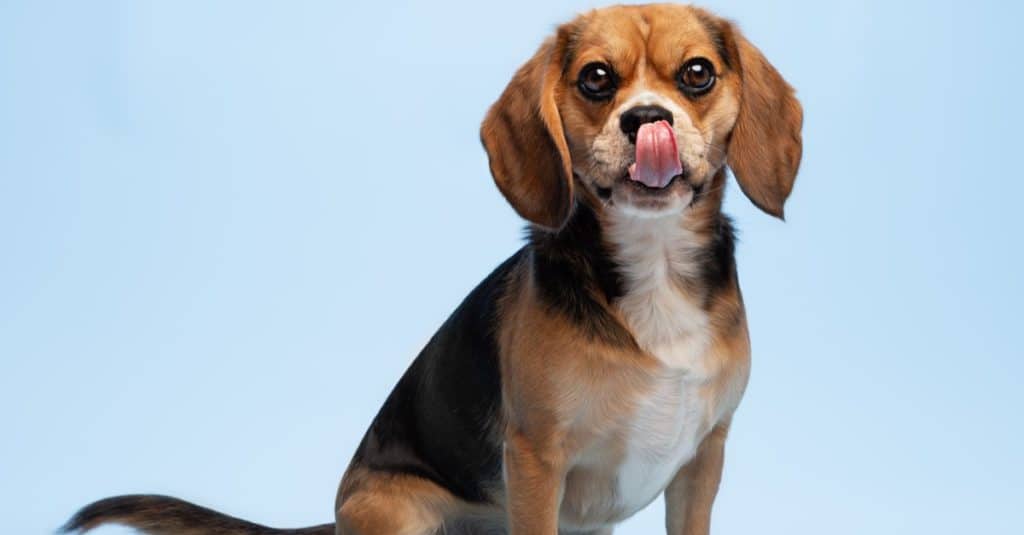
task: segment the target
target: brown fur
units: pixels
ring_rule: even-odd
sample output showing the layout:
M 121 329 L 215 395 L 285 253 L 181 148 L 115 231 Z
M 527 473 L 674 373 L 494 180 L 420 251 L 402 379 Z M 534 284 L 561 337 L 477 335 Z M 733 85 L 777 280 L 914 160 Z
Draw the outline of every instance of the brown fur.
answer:
M 502 337 L 507 427 L 506 433 L 509 506 L 508 512 L 513 534 L 556 533 L 559 503 L 549 493 L 558 488 L 586 488 L 590 481 L 610 481 L 609 474 L 567 470 L 567 460 L 600 443 L 606 466 L 613 466 L 622 458 L 625 436 L 606 434 L 607 430 L 620 428 L 634 410 L 634 404 L 660 372 L 659 363 L 636 347 L 613 347 L 591 340 L 566 320 L 552 316 L 539 307 L 527 283 L 513 294 Z M 711 506 L 720 481 L 723 447 L 728 423 L 713 430 L 700 447 L 697 457 L 683 468 L 666 494 L 669 534 L 708 534 Z M 711 352 L 720 356 L 718 380 L 706 386 L 705 396 L 719 396 L 738 381 L 744 384 L 749 371 L 749 340 L 737 287 L 732 286 L 709 305 L 717 335 Z M 562 505 L 578 499 L 570 493 L 562 495 Z
M 435 532 L 456 508 L 456 499 L 448 492 L 434 484 L 421 478 L 400 474 L 378 474 L 355 466 L 346 475 L 341 484 L 336 502 L 336 512 L 339 532 L 366 535 L 429 535 Z
M 696 457 L 681 469 L 665 491 L 666 507 L 666 526 L 668 535 L 705 535 L 710 532 L 710 525 L 712 505 L 719 487 L 724 459 L 724 446 L 729 426 L 727 422 L 713 429 L 700 446 Z
M 562 26 L 516 74 L 484 120 L 480 133 L 497 187 L 520 215 L 535 225 L 530 247 L 517 257 L 502 282 L 495 325 L 502 394 L 497 420 L 487 424 L 496 437 L 471 437 L 503 443 L 504 484 L 487 490 L 488 500 L 464 500 L 425 476 L 353 462 L 341 482 L 335 506 L 338 535 L 412 535 L 492 533 L 519 535 L 556 535 L 562 523 L 595 525 L 572 533 L 606 534 L 628 512 L 616 510 L 615 468 L 626 457 L 630 419 L 648 394 L 667 376 L 662 362 L 642 346 L 617 302 L 615 286 L 577 249 L 559 260 L 590 277 L 562 309 L 547 302 L 537 273 L 538 257 L 559 249 L 580 230 L 566 227 L 575 210 L 593 214 L 594 226 L 608 228 L 610 219 L 600 191 L 615 185 L 623 170 L 608 163 L 624 148 L 614 128 L 615 111 L 646 90 L 670 99 L 683 126 L 701 134 L 701 153 L 689 162 L 692 199 L 680 223 L 700 255 L 725 255 L 700 262 L 716 266 L 717 272 L 675 276 L 664 291 L 686 297 L 708 317 L 707 380 L 694 389 L 701 400 L 733 400 L 708 406 L 722 411 L 702 432 L 697 452 L 676 474 L 665 491 L 668 532 L 673 535 L 706 535 L 709 531 L 711 508 L 720 481 L 727 430 L 750 371 L 750 348 L 742 300 L 732 260 L 731 228 L 721 213 L 727 162 L 749 200 L 766 212 L 781 218 L 801 159 L 801 108 L 788 84 L 732 24 L 697 8 L 661 4 L 644 6 L 619 6 L 591 11 Z M 128 497 L 106 509 L 101 501 L 80 513 L 68 527 L 85 530 L 106 521 L 123 522 L 156 533 L 280 533 L 169 498 Z M 617 94 L 605 103 L 585 99 L 575 87 L 576 75 L 584 65 L 598 60 L 617 66 L 620 83 Z M 689 98 L 676 87 L 675 76 L 684 57 L 708 57 L 717 68 L 719 86 L 702 98 Z M 607 518 L 586 516 L 595 499 Z M 330 525 L 290 533 L 325 533 Z
M 729 147 L 728 160 L 744 193 L 761 209 L 779 218 L 784 218 L 783 204 L 791 192 L 802 155 L 801 129 L 803 120 L 802 109 L 795 97 L 793 90 L 759 50 L 737 32 L 732 25 L 723 25 L 726 46 L 740 72 L 742 86 L 740 110 Z
M 744 193 L 762 210 L 777 217 L 784 217 L 783 203 L 791 192 L 801 158 L 802 111 L 792 89 L 759 51 L 731 23 L 700 9 L 667 4 L 642 6 L 618 6 L 592 11 L 561 27 L 518 72 L 482 124 L 481 136 L 491 159 L 491 169 L 498 187 L 519 213 L 532 222 L 550 228 L 559 228 L 568 216 L 573 192 L 570 166 L 587 162 L 591 155 L 585 141 L 596 137 L 609 112 L 628 96 L 631 84 L 640 81 L 663 95 L 675 95 L 675 103 L 699 120 L 698 129 L 718 132 L 716 150 L 724 153 Z M 720 75 L 721 88 L 713 98 L 690 101 L 676 91 L 673 77 L 683 50 L 687 55 L 714 58 L 726 69 Z M 574 75 L 584 64 L 600 60 L 634 68 L 620 73 L 624 82 L 616 99 L 598 106 L 588 102 L 573 89 Z
M 498 188 L 520 215 L 535 224 L 554 229 L 559 228 L 568 217 L 573 201 L 572 171 L 560 117 L 556 108 L 555 94 L 560 75 L 556 59 L 564 54 L 566 37 L 560 34 L 557 39 L 549 39 L 527 63 L 521 67 L 488 115 L 481 130 L 481 138 L 490 157 L 490 167 Z
M 714 131 L 717 150 L 724 152 L 745 194 L 762 210 L 782 218 L 784 201 L 791 191 L 800 158 L 802 113 L 790 87 L 756 49 L 728 23 L 701 10 L 659 5 L 636 7 L 615 7 L 589 13 L 559 28 L 553 41 L 548 41 L 514 79 L 506 93 L 490 111 L 483 127 L 485 144 L 493 158 L 514 158 L 531 170 L 534 182 L 543 170 L 529 168 L 532 155 L 494 137 L 498 123 L 510 131 L 535 131 L 541 124 L 521 101 L 525 95 L 549 115 L 554 100 L 559 118 L 547 117 L 548 130 L 539 138 L 568 139 L 571 161 L 588 172 L 591 142 L 600 133 L 609 113 L 630 95 L 632 83 L 669 96 L 697 122 L 697 129 Z M 567 460 L 600 442 L 612 467 L 622 454 L 622 440 L 600 434 L 631 413 L 631 403 L 644 390 L 658 366 L 643 351 L 593 344 L 564 322 L 536 307 L 526 284 L 508 313 L 502 346 L 508 431 L 505 439 L 511 533 L 554 533 L 558 530 L 559 502 L 552 494 L 555 487 L 585 488 L 579 479 L 608 480 L 591 474 L 567 472 Z M 727 421 L 707 435 L 696 457 L 681 470 L 667 492 L 669 533 L 693 535 L 708 533 L 711 507 L 720 478 Z M 735 283 L 707 298 L 715 339 L 712 353 L 720 357 L 718 379 L 707 387 L 705 396 L 716 396 L 744 381 L 749 371 L 749 345 L 739 290 Z M 691 101 L 675 90 L 673 78 L 681 53 L 718 59 L 721 87 L 713 97 Z M 549 173 L 543 180 L 547 188 L 536 188 L 532 182 L 504 173 L 502 166 L 491 166 L 497 182 L 522 215 L 563 203 L 564 187 L 553 194 L 550 185 L 563 183 L 564 177 Z M 606 103 L 589 102 L 572 89 L 573 74 L 592 61 L 605 61 L 628 68 L 617 72 L 622 80 L 617 97 Z M 706 237 L 720 209 L 725 175 L 719 172 L 709 179 L 710 200 L 695 207 L 693 232 Z M 600 212 L 601 206 L 583 180 L 578 198 Z M 564 210 L 547 210 L 544 226 L 559 228 Z M 681 280 L 684 292 L 692 295 L 708 290 L 699 284 Z M 557 66 L 564 74 L 558 84 L 549 80 Z M 575 496 L 564 494 L 561 504 L 571 503 Z M 553 131 L 549 126 L 563 124 L 566 132 Z M 560 155 L 564 164 L 565 152 L 548 150 L 550 155 Z M 534 207 L 521 205 L 539 196 Z M 508 98 L 509 90 L 516 95 L 515 103 Z M 609 186 L 598 178 L 596 186 Z

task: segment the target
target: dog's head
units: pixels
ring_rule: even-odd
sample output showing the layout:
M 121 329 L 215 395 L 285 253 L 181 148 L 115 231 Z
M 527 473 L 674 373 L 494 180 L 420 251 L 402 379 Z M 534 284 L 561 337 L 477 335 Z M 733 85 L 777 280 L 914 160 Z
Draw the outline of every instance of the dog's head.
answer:
M 665 5 L 619 6 L 592 11 L 559 28 L 518 72 L 484 119 L 481 136 L 497 186 L 520 215 L 543 228 L 559 229 L 569 217 L 577 195 L 601 200 L 600 205 L 638 215 L 658 216 L 686 211 L 726 163 L 731 168 L 745 194 L 759 209 L 781 218 L 801 159 L 802 110 L 790 87 L 763 55 L 728 22 L 696 7 Z

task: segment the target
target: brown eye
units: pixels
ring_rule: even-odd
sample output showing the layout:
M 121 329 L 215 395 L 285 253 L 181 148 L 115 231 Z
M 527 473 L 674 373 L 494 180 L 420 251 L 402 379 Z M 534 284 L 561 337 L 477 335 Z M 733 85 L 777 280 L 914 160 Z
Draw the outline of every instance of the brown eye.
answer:
M 596 62 L 585 65 L 580 72 L 577 84 L 582 94 L 586 97 L 592 100 L 606 100 L 612 96 L 617 88 L 617 82 L 615 74 L 607 64 Z
M 710 61 L 705 58 L 694 58 L 686 62 L 680 70 L 678 76 L 678 83 L 681 90 L 692 96 L 698 96 L 707 92 L 713 87 L 716 79 L 714 68 Z

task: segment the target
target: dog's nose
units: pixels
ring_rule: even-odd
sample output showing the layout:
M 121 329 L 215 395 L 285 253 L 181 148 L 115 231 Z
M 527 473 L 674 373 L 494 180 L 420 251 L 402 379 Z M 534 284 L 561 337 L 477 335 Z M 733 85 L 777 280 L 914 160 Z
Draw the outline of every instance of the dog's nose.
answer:
M 673 114 L 668 110 L 660 106 L 654 105 L 647 105 L 634 107 L 622 113 L 620 117 L 620 128 L 627 136 L 631 143 L 635 143 L 637 133 L 641 125 L 656 122 L 662 120 L 667 121 L 670 125 L 673 124 Z

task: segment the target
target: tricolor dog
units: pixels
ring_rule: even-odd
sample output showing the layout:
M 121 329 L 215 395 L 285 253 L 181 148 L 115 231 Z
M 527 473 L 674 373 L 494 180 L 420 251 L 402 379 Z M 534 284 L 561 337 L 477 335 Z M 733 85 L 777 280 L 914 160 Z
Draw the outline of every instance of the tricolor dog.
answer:
M 723 449 L 732 416 L 744 392 L 750 367 L 750 343 L 734 258 L 733 228 L 721 209 L 729 168 L 747 197 L 764 212 L 781 218 L 801 160 L 802 110 L 791 87 L 733 24 L 699 8 L 665 4 L 611 7 L 588 12 L 561 26 L 517 72 L 484 119 L 480 134 L 497 188 L 530 226 L 527 243 L 484 279 L 438 330 L 399 381 L 368 430 L 339 486 L 333 523 L 296 530 L 273 530 L 165 496 L 121 496 L 89 504 L 68 523 L 67 530 L 86 530 L 104 523 L 122 523 L 155 534 L 322 534 L 357 535 L 508 534 L 517 535 L 604 534 L 663 494 L 666 502 L 668 534 L 706 535 L 723 465 Z

